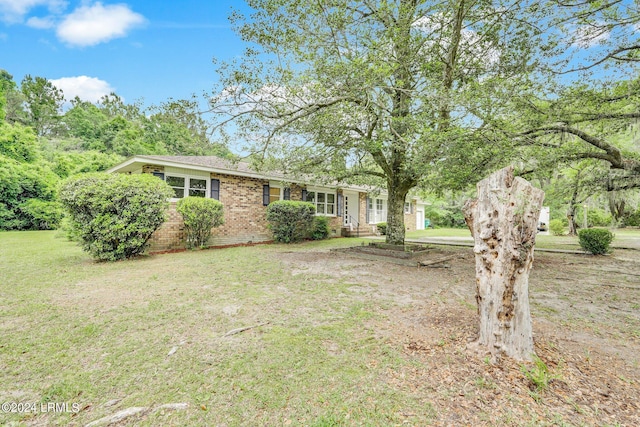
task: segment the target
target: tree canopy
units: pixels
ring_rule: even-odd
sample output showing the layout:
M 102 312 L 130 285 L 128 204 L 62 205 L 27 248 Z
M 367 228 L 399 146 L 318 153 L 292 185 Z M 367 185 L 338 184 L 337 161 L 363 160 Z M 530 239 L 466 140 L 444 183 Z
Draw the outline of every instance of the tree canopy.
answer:
M 404 239 L 403 204 L 410 189 L 438 180 L 441 171 L 458 183 L 500 164 L 504 136 L 485 126 L 489 119 L 504 115 L 500 100 L 519 92 L 527 86 L 537 42 L 543 44 L 539 29 L 521 18 L 537 16 L 539 10 L 519 2 L 475 2 L 456 0 L 440 2 L 404 0 L 387 1 L 327 0 L 316 2 L 292 2 L 281 0 L 252 0 L 247 3 L 256 11 L 249 18 L 235 14 L 232 19 L 239 33 L 251 46 L 240 61 L 220 65 L 222 87 L 210 103 L 219 127 L 235 121 L 234 137 L 246 142 L 248 149 L 266 159 L 273 157 L 285 160 L 280 167 L 293 173 L 315 171 L 318 175 L 340 180 L 368 175 L 367 183 L 376 182 L 389 192 L 387 242 L 402 243 Z

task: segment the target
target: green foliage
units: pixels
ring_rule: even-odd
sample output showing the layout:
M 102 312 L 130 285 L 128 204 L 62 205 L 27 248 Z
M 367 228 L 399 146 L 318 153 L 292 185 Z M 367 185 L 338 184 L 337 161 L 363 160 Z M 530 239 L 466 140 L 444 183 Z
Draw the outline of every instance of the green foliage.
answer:
M 209 239 L 211 235 L 212 228 L 220 226 L 224 223 L 224 215 L 222 203 L 214 199 L 198 197 L 187 197 L 178 201 L 176 208 L 183 218 L 185 226 L 186 242 L 188 248 L 204 247 Z
M 58 124 L 60 119 L 59 112 L 61 109 L 64 98 L 62 91 L 58 89 L 49 81 L 45 78 L 39 77 L 34 78 L 30 75 L 26 75 L 21 83 L 21 91 L 24 97 L 28 123 L 27 124 L 33 127 L 37 135 L 41 136 L 52 132 Z
M 63 183 L 60 193 L 60 200 L 70 213 L 73 228 L 77 230 L 83 249 L 97 259 L 110 261 L 130 258 L 141 254 L 145 249 L 148 241 L 154 231 L 164 222 L 169 198 L 173 195 L 173 191 L 165 182 L 147 174 L 133 175 L 95 173 L 71 177 Z
M 24 204 L 31 199 L 38 199 L 45 202 L 55 201 L 58 178 L 45 163 L 22 163 L 4 156 L 0 155 L 0 229 L 7 230 L 21 230 L 35 228 L 40 214 L 35 205 L 30 207 Z M 48 223 L 53 227 L 54 221 Z
M 56 229 L 60 223 L 64 215 L 62 207 L 57 201 L 46 201 L 33 198 L 21 204 L 19 208 L 23 215 L 25 221 L 24 226 L 25 229 L 45 230 Z
M 328 217 L 322 216 L 315 216 L 313 221 L 311 235 L 312 240 L 320 240 L 327 239 L 330 233 Z
M 605 227 L 610 226 L 613 219 L 611 215 L 600 209 L 589 209 L 587 212 L 587 220 L 589 227 Z
M 557 236 L 561 236 L 565 234 L 565 226 L 562 220 L 558 219 L 552 219 L 549 224 L 549 229 L 552 235 Z
M 434 205 L 425 207 L 425 217 L 429 219 L 433 227 L 456 228 L 466 228 L 466 223 L 461 208 L 457 206 L 437 206 Z
M 609 230 L 600 228 L 591 228 L 589 229 L 583 229 L 578 232 L 580 246 L 586 251 L 596 255 L 606 254 L 610 252 L 610 245 L 614 238 L 614 235 Z
M 640 208 L 634 212 L 630 213 L 624 217 L 623 222 L 624 225 L 627 226 L 640 227 Z
M 381 235 L 386 235 L 387 229 L 387 223 L 385 222 L 380 223 L 376 224 L 376 227 L 378 231 Z
M 550 373 L 547 366 L 538 356 L 534 355 L 534 367 L 529 369 L 524 366 L 521 366 L 521 371 L 534 387 L 536 392 L 542 391 L 548 388 L 549 384 L 552 380 L 557 378 L 557 376 Z
M 35 134 L 31 128 L 18 125 L 12 125 L 5 123 L 0 123 L 0 154 L 21 162 L 31 162 L 35 160 L 38 148 Z
M 283 200 L 273 202 L 267 207 L 266 214 L 266 218 L 269 223 L 269 227 L 273 233 L 274 238 L 277 242 L 288 243 L 296 242 L 302 240 L 308 236 L 315 217 L 315 207 L 312 203 Z

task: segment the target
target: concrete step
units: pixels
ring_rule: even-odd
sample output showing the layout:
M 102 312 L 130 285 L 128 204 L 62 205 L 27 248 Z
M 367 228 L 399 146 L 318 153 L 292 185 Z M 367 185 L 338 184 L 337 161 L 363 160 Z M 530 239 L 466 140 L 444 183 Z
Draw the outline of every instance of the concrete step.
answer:
M 371 226 L 363 226 L 355 228 L 343 227 L 341 234 L 343 237 L 364 237 L 373 236 L 377 235 L 373 231 Z

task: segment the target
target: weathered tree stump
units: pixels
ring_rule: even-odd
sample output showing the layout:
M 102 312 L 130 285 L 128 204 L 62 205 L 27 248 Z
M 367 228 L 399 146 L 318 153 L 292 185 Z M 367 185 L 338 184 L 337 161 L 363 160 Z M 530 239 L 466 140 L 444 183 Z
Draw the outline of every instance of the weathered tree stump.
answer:
M 495 356 L 503 354 L 518 360 L 531 360 L 534 352 L 528 290 L 528 277 L 532 265 L 537 225 L 544 195 L 543 191 L 532 186 L 526 180 L 513 176 L 513 166 L 496 172 L 477 184 L 478 198 L 467 201 L 463 209 L 466 221 L 475 241 L 474 250 L 476 262 L 476 297 L 480 319 L 479 339 L 472 345 Z

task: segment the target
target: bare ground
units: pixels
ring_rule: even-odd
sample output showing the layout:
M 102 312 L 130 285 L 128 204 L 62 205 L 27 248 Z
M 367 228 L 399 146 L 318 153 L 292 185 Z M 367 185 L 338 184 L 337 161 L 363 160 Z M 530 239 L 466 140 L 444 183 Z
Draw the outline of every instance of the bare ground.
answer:
M 351 290 L 373 304 L 379 315 L 368 326 L 389 345 L 399 349 L 411 367 L 400 371 L 390 370 L 380 379 L 400 389 L 424 396 L 425 410 L 433 409 L 436 425 L 539 425 L 640 426 L 640 251 L 618 250 L 612 255 L 602 257 L 564 254 L 537 254 L 530 280 L 530 291 L 536 352 L 548 369 L 549 386 L 538 390 L 522 371 L 535 368 L 506 358 L 495 363 L 466 347 L 476 336 L 478 323 L 474 295 L 474 258 L 469 248 L 445 248 L 439 254 L 457 254 L 447 268 L 417 268 L 351 257 L 346 254 L 313 251 L 276 254 L 296 274 L 321 274 L 339 282 L 352 284 Z M 409 425 L 414 414 L 408 410 L 404 415 Z

